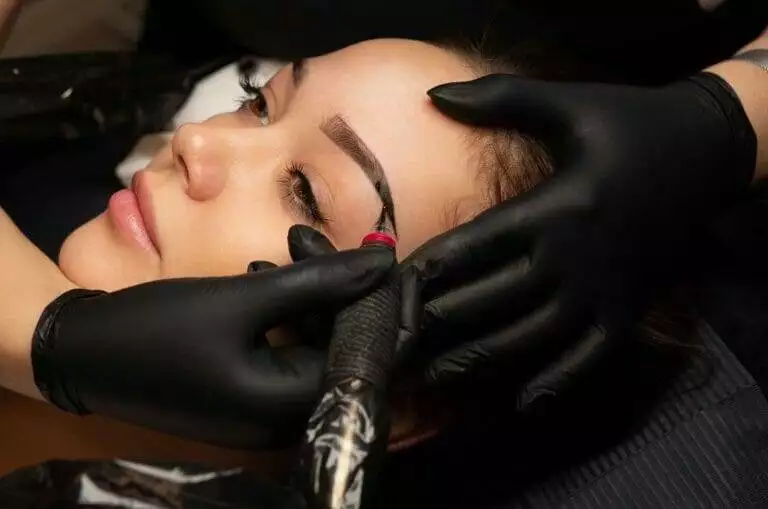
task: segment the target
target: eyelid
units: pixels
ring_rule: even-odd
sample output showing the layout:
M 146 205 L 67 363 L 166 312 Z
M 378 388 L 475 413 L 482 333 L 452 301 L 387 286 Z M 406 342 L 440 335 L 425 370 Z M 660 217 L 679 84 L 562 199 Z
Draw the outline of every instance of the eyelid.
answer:
M 308 179 L 319 208 L 326 220 L 323 229 L 325 231 L 333 226 L 336 216 L 335 211 L 333 190 L 321 172 L 313 164 L 305 164 L 304 167 L 306 176 Z
M 309 167 L 314 177 L 314 179 L 310 182 L 314 184 L 314 181 L 319 181 L 320 183 L 313 187 L 313 191 L 320 207 L 324 215 L 327 219 L 327 225 L 332 226 L 336 217 L 335 210 L 335 203 L 333 189 L 323 175 L 322 172 L 314 170 L 312 166 Z

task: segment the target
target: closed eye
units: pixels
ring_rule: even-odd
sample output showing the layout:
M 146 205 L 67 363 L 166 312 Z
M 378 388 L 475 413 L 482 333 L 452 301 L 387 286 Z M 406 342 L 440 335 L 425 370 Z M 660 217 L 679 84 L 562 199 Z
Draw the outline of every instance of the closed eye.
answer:
M 283 174 L 278 181 L 281 191 L 281 196 L 296 213 L 313 226 L 323 226 L 328 224 L 329 220 L 321 211 L 310 181 L 306 174 L 304 166 L 299 163 L 291 163 L 287 165 Z

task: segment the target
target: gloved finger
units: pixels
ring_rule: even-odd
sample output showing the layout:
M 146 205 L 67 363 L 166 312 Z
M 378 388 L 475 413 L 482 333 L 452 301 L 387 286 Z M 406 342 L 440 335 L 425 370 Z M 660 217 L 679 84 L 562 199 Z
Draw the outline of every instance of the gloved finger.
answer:
M 395 357 L 395 365 L 399 368 L 405 367 L 413 357 L 413 349 L 420 336 L 424 311 L 422 301 L 422 280 L 420 272 L 415 265 L 406 265 L 401 272 L 401 311 Z
M 294 225 L 289 229 L 288 236 L 289 251 L 293 261 L 297 262 L 318 256 L 336 253 L 336 249 L 327 237 L 317 230 L 306 225 Z M 327 348 L 331 338 L 331 334 L 335 317 L 329 313 L 311 313 L 305 316 L 298 317 L 294 324 L 294 332 L 303 342 L 317 348 Z
M 556 84 L 507 74 L 492 74 L 471 81 L 442 84 L 431 89 L 427 92 L 435 106 L 443 113 L 463 123 L 492 128 L 511 127 L 532 133 L 541 135 L 547 133 L 545 127 L 553 128 L 561 123 L 555 119 L 557 111 L 558 95 L 568 90 Z
M 570 315 L 557 301 L 553 301 L 537 309 L 529 315 L 510 326 L 503 328 L 480 339 L 474 340 L 453 348 L 439 355 L 431 355 L 435 352 L 419 352 L 420 355 L 433 359 L 426 368 L 425 381 L 427 385 L 440 385 L 449 383 L 460 377 L 482 369 L 489 369 L 494 365 L 508 364 L 516 358 L 529 359 L 534 364 L 547 352 L 561 345 L 562 341 L 561 332 Z
M 337 250 L 326 236 L 315 229 L 304 225 L 294 225 L 289 229 L 288 238 L 289 251 L 292 259 L 295 262 L 321 255 L 330 254 L 337 252 Z
M 553 179 L 538 186 L 535 191 L 514 198 L 483 212 L 473 219 L 429 240 L 405 259 L 403 265 L 416 265 L 424 282 L 424 291 L 428 296 L 440 293 L 447 288 L 477 277 L 513 259 L 532 253 L 538 227 L 559 207 L 567 206 L 576 213 L 583 209 L 586 198 L 568 190 L 569 183 L 566 177 L 557 182 Z
M 476 330 L 480 327 L 495 328 L 495 324 L 508 323 L 528 313 L 550 299 L 557 285 L 555 280 L 541 267 L 534 267 L 528 256 L 523 256 L 494 271 L 487 275 L 444 293 L 429 301 L 425 306 L 424 329 L 453 329 L 468 328 Z
M 605 358 L 612 345 L 604 328 L 599 326 L 591 326 L 579 342 L 571 349 L 563 354 L 558 360 L 541 372 L 520 391 L 517 405 L 519 410 L 525 411 L 541 404 L 546 399 L 555 397 L 574 385 L 581 378 L 592 371 L 595 365 Z
M 401 275 L 402 303 L 401 320 L 396 355 L 398 365 L 407 368 L 414 362 L 418 363 L 421 356 L 436 355 L 451 348 L 464 337 L 461 331 L 497 329 L 497 324 L 506 324 L 541 304 L 549 293 L 550 286 L 543 284 L 544 276 L 538 271 L 533 271 L 528 257 L 521 257 L 500 270 L 440 295 L 423 305 L 424 281 L 416 266 L 406 266 Z M 450 345 L 445 341 L 453 341 Z
M 249 263 L 247 270 L 248 273 L 255 273 L 273 269 L 277 267 L 277 265 L 271 262 L 265 261 L 254 261 Z
M 271 262 L 265 261 L 253 261 L 248 264 L 247 273 L 251 274 L 256 273 L 262 273 L 266 271 L 271 270 L 277 267 L 277 265 Z M 269 342 L 265 334 L 264 335 L 261 331 L 255 335 L 253 342 L 254 345 L 269 345 Z
M 374 246 L 327 255 L 323 255 L 271 270 L 262 276 L 258 274 L 240 282 L 244 300 L 246 304 L 250 297 L 254 302 L 254 309 L 260 309 L 260 319 L 263 326 L 270 328 L 309 312 L 327 310 L 345 305 L 362 297 L 374 289 L 378 285 L 395 262 L 394 254 L 387 248 Z M 265 294 L 269 295 L 268 299 L 263 298 Z
M 520 228 L 522 216 L 519 210 L 495 207 L 472 220 L 429 240 L 410 255 L 402 262 L 403 266 L 414 265 L 424 283 L 424 291 L 428 294 L 434 294 L 478 276 L 489 269 L 526 253 L 530 245 L 530 238 Z

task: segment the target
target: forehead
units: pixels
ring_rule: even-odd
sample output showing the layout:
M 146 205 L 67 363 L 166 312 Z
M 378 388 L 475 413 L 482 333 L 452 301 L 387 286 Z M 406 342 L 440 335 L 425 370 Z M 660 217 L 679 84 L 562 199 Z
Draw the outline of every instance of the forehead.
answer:
M 394 40 L 378 40 L 358 44 L 310 61 L 301 93 L 308 101 L 321 103 L 305 106 L 322 108 L 326 114 L 341 113 L 380 160 L 391 187 L 397 216 L 401 245 L 406 253 L 440 232 L 445 226 L 445 215 L 455 204 L 479 201 L 481 193 L 476 166 L 472 159 L 469 140 L 470 129 L 442 115 L 432 106 L 426 93 L 431 88 L 442 83 L 472 79 L 476 76 L 461 59 L 452 53 L 421 42 Z

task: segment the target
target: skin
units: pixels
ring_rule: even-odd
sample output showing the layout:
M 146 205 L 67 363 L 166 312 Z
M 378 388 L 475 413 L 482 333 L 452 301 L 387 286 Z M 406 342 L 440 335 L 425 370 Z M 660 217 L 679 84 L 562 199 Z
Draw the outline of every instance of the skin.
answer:
M 241 274 L 251 260 L 267 260 L 280 264 L 291 263 L 286 242 L 287 228 L 296 223 L 310 224 L 324 232 L 339 249 L 356 247 L 378 218 L 382 203 L 360 167 L 318 128 L 331 115 L 341 115 L 380 160 L 390 186 L 396 214 L 399 241 L 398 256 L 402 258 L 425 241 L 483 207 L 483 185 L 467 149 L 469 129 L 446 118 L 433 109 L 425 92 L 437 84 L 477 77 L 460 58 L 444 50 L 422 43 L 402 40 L 379 40 L 362 43 L 306 62 L 301 87 L 294 87 L 290 65 L 279 72 L 263 91 L 269 111 L 267 122 L 252 102 L 244 108 L 179 128 L 170 144 L 157 155 L 142 176 L 149 191 L 157 248 L 142 246 L 122 234 L 104 213 L 79 228 L 65 241 L 58 264 L 67 278 L 79 286 L 114 290 L 147 281 L 175 277 Z M 287 465 L 283 457 L 224 450 L 175 438 L 96 416 L 81 418 L 63 413 L 48 404 L 0 391 L 0 411 L 5 417 L 0 425 L 2 436 L 14 438 L 0 458 L 0 473 L 53 458 L 120 457 L 185 460 L 217 465 L 247 465 L 269 475 Z M 301 162 L 326 221 L 314 224 L 297 210 L 293 185 L 284 186 L 289 163 Z M 409 430 L 410 439 L 425 430 Z
M 294 86 L 289 65 L 278 73 L 264 89 L 269 119 L 266 128 L 252 107 L 220 115 L 199 124 L 184 125 L 144 172 L 156 219 L 158 253 L 138 247 L 125 240 L 104 213 L 83 226 L 69 237 L 60 252 L 60 268 L 77 285 L 113 290 L 146 281 L 172 277 L 240 274 L 251 260 L 267 260 L 281 265 L 290 262 L 285 240 L 288 227 L 299 222 L 320 228 L 340 250 L 356 247 L 378 218 L 382 205 L 369 180 L 350 156 L 342 152 L 318 127 L 331 116 L 340 114 L 379 159 L 390 186 L 398 221 L 399 256 L 404 256 L 426 240 L 447 229 L 446 218 L 454 204 L 479 203 L 482 190 L 476 170 L 467 159 L 467 128 L 440 115 L 431 105 L 425 91 L 441 82 L 471 79 L 474 75 L 455 55 L 423 43 L 399 40 L 378 40 L 355 45 L 332 54 L 306 61 L 301 87 Z M 301 162 L 326 221 L 313 223 L 297 211 L 291 185 L 285 187 L 286 166 Z

